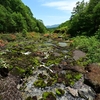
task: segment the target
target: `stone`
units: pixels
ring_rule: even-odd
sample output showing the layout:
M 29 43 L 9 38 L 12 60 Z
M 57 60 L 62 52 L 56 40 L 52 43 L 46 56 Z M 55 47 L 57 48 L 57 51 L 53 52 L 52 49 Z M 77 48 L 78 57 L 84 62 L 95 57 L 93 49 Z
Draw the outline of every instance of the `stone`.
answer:
M 67 66 L 63 65 L 62 64 L 62 69 L 65 70 L 70 70 L 74 72 L 86 73 L 85 72 L 85 71 L 84 67 L 79 66 L 75 66 L 65 65 Z
M 78 90 L 70 87 L 67 87 L 68 90 L 71 95 L 75 97 L 78 97 Z
M 81 58 L 85 57 L 86 55 L 83 51 L 79 50 L 75 50 L 74 52 L 73 50 L 73 56 L 74 60 L 79 60 Z
M 85 79 L 84 83 L 90 86 L 98 93 L 100 93 L 100 66 L 96 64 L 90 64 L 90 65 L 86 67 L 86 70 Z
M 95 94 L 95 92 L 94 94 L 92 90 L 89 90 L 89 88 L 81 88 L 83 89 L 79 89 L 78 92 L 79 96 L 85 99 L 86 100 L 94 100 Z

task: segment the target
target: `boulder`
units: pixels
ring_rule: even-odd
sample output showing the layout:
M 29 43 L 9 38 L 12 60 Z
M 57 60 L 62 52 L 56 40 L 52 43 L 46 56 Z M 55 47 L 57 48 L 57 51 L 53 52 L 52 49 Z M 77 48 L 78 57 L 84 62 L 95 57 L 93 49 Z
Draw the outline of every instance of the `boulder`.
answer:
M 73 56 L 74 60 L 79 60 L 80 58 L 84 58 L 86 55 L 83 51 L 79 50 L 75 50 L 74 52 L 73 50 Z
M 96 64 L 90 64 L 90 65 L 86 67 L 85 81 L 84 79 L 85 84 L 89 85 L 90 86 L 98 93 L 100 93 L 100 66 Z
M 21 92 L 17 89 L 18 79 L 19 81 L 19 79 L 11 75 L 8 75 L 8 76 L 4 78 L 4 77 L 0 79 L 0 100 L 22 100 Z

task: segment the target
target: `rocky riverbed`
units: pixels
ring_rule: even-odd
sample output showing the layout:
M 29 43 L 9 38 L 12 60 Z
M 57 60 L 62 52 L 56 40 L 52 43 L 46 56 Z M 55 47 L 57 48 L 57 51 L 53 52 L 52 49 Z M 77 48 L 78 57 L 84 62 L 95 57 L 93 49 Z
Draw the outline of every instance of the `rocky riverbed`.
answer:
M 100 74 L 100 66 L 96 64 L 92 64 L 84 66 L 86 61 L 86 53 L 82 52 L 81 50 L 73 49 L 70 46 L 71 44 L 69 40 L 65 40 L 57 38 L 56 39 L 50 38 L 40 38 L 36 40 L 29 40 L 31 41 L 26 40 L 23 42 L 18 42 L 17 44 L 11 45 L 5 49 L 1 51 L 0 55 L 1 57 L 0 61 L 0 65 L 4 67 L 0 67 L 0 100 L 99 100 L 100 96 L 99 94 L 100 92 L 100 82 L 99 78 Z

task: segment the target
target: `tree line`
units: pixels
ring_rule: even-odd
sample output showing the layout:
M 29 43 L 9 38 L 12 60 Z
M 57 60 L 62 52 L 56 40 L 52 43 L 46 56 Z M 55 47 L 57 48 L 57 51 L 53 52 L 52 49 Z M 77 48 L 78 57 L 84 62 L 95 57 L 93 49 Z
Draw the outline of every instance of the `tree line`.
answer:
M 67 31 L 68 34 L 71 34 L 71 36 L 84 35 L 91 36 L 96 34 L 99 29 L 100 31 L 100 0 L 90 0 L 89 2 L 85 2 L 84 0 L 82 2 L 78 2 L 76 3 L 76 7 L 73 8 L 72 14 L 70 18 L 71 19 L 60 25 L 60 26 L 64 27 L 65 25 L 68 26 Z
M 46 31 L 46 28 L 41 20 L 36 20 L 38 19 L 34 18 L 32 13 L 29 7 L 25 5 L 24 4 L 21 0 L 0 0 L 0 33 L 4 33 L 9 32 L 9 33 L 18 32 L 23 32 L 21 31 L 25 30 L 29 32 L 34 31 L 38 32 L 43 33 Z

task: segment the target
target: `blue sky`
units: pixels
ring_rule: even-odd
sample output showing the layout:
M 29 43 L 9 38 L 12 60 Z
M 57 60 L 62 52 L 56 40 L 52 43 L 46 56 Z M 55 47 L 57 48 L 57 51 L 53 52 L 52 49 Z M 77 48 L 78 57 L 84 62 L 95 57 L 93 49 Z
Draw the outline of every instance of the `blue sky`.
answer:
M 76 2 L 79 1 L 83 1 L 81 0 L 22 0 L 22 2 L 30 8 L 33 14 L 33 15 L 36 19 L 40 19 L 43 20 L 44 25 L 48 25 L 61 24 L 63 22 L 64 22 L 70 18 L 73 7 L 75 7 Z M 88 1 L 90 0 L 86 0 L 84 1 Z

